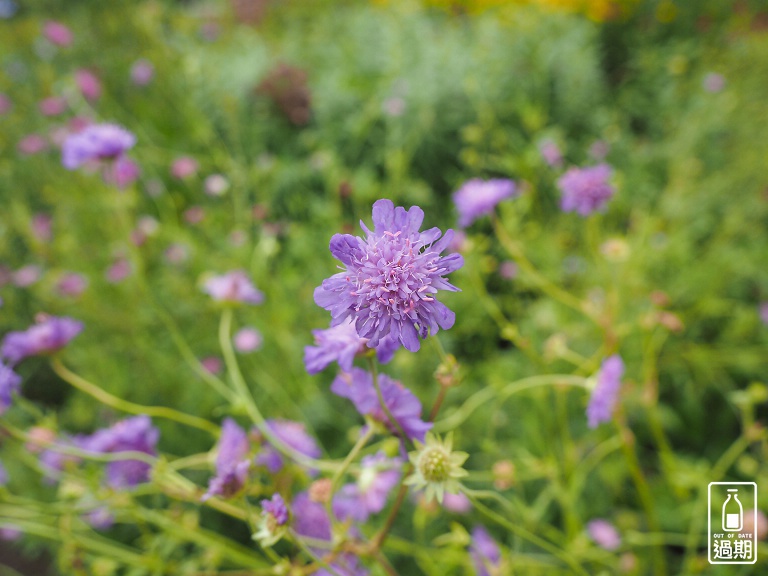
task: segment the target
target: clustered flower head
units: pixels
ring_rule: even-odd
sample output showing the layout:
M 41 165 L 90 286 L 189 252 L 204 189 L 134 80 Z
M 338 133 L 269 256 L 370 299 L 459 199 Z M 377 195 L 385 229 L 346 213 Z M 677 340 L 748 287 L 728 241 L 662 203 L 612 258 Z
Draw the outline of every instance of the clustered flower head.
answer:
M 242 489 L 246 481 L 251 462 L 248 457 L 250 449 L 247 433 L 232 419 L 228 418 L 223 421 L 221 434 L 218 445 L 218 451 L 216 459 L 216 475 L 210 480 L 208 490 L 202 498 L 203 502 L 212 496 L 231 497 Z
M 468 474 L 462 467 L 469 455 L 464 452 L 454 452 L 451 433 L 443 439 L 429 432 L 424 443 L 416 442 L 417 449 L 409 454 L 410 460 L 414 467 L 414 473 L 405 480 L 405 484 L 414 486 L 418 489 L 426 488 L 425 496 L 427 501 L 435 499 L 442 504 L 444 492 L 457 493 L 460 488 L 458 480 Z
M 561 192 L 561 209 L 566 212 L 576 212 L 582 216 L 588 216 L 594 212 L 604 210 L 607 202 L 613 195 L 615 191 L 609 180 L 613 172 L 611 167 L 606 164 L 600 164 L 592 167 L 582 168 L 574 167 L 569 169 L 558 181 L 558 186 Z
M 587 530 L 592 540 L 601 547 L 607 550 L 612 551 L 620 547 L 621 543 L 621 538 L 615 526 L 605 519 L 595 519 L 587 523 Z
M 461 188 L 454 194 L 453 199 L 459 214 L 458 225 L 463 228 L 468 226 L 482 216 L 491 214 L 498 203 L 505 199 L 513 197 L 517 194 L 517 186 L 513 181 L 506 179 L 493 179 L 489 180 L 473 179 L 463 184 Z
M 304 358 L 306 369 L 309 374 L 317 374 L 335 361 L 343 371 L 351 372 L 354 359 L 357 355 L 366 353 L 368 340 L 359 336 L 352 319 L 348 318 L 342 323 L 324 330 L 312 330 L 316 345 L 305 347 Z M 382 340 L 376 350 L 377 359 L 381 363 L 386 363 L 393 357 L 394 353 L 399 346 L 399 342 L 392 338 L 388 337 Z
M 279 493 L 275 493 L 271 499 L 265 499 L 261 501 L 262 509 L 262 517 L 259 531 L 253 535 L 253 538 L 259 542 L 262 546 L 268 547 L 273 545 L 282 538 L 287 531 L 287 526 L 290 515 L 288 508 L 283 499 Z
M 459 291 L 443 276 L 460 268 L 464 263 L 460 254 L 441 255 L 451 242 L 454 233 L 450 229 L 440 240 L 441 230 L 434 228 L 423 232 L 419 231 L 424 215 L 422 210 L 415 206 L 406 211 L 403 207 L 397 207 L 389 200 L 379 200 L 373 206 L 374 231 L 370 230 L 361 222 L 366 238 L 343 234 L 334 235 L 330 243 L 331 254 L 344 265 L 343 271 L 327 279 L 315 290 L 314 299 L 319 306 L 331 312 L 333 326 L 337 326 L 352 317 L 359 337 L 367 339 L 368 348 L 376 348 L 387 336 L 399 342 L 408 350 L 414 352 L 420 348 L 419 338 L 453 326 L 455 314 L 434 297 L 439 290 Z
M 472 530 L 471 537 L 471 542 L 469 550 L 473 566 L 477 576 L 489 576 L 499 573 L 502 558 L 499 546 L 486 530 L 481 526 L 477 526 Z
M 21 377 L 18 375 L 9 367 L 0 362 L 0 414 L 6 411 L 12 403 L 14 395 L 18 393 L 21 385 Z
M 378 377 L 379 386 L 385 404 L 399 426 L 411 440 L 423 441 L 427 431 L 432 428 L 432 423 L 424 422 L 421 418 L 422 405 L 420 401 L 413 393 L 398 382 L 381 373 Z M 359 368 L 354 368 L 351 372 L 339 374 L 332 384 L 330 391 L 339 396 L 349 399 L 361 415 L 368 416 L 382 424 L 393 433 L 398 433 L 397 429 L 389 420 L 387 415 L 381 406 L 371 373 Z
M 595 429 L 600 423 L 609 422 L 613 416 L 621 385 L 621 381 L 624 371 L 624 363 L 619 355 L 614 355 L 605 359 L 601 365 L 596 384 L 592 392 L 587 409 L 588 426 Z
M 215 301 L 233 304 L 236 303 L 242 303 L 255 305 L 263 302 L 264 298 L 263 294 L 255 287 L 245 272 L 241 270 L 235 270 L 222 275 L 214 276 L 210 277 L 204 284 L 203 291 L 210 295 Z
M 40 318 L 37 323 L 26 330 L 9 332 L 5 337 L 0 348 L 0 355 L 10 363 L 15 364 L 30 356 L 53 353 L 61 349 L 80 333 L 83 328 L 83 323 L 68 317 L 58 317 L 48 316 Z
M 86 163 L 92 161 L 117 160 L 136 144 L 136 137 L 129 131 L 115 124 L 104 123 L 87 126 L 82 130 L 68 136 L 62 145 L 62 165 L 69 170 L 74 170 Z
M 343 486 L 333 500 L 333 511 L 336 517 L 343 521 L 350 518 L 358 522 L 366 522 L 370 515 L 381 512 L 385 506 L 389 493 L 398 484 L 401 474 L 402 459 L 396 458 L 388 458 L 384 453 L 380 452 L 376 454 L 364 457 L 361 462 L 361 469 L 357 482 Z

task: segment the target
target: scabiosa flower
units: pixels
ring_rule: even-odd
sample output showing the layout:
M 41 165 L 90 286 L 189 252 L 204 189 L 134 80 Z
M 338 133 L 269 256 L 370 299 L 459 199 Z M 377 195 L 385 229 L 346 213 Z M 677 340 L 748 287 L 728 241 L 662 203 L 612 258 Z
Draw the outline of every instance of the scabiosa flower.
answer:
M 409 458 L 414 467 L 414 473 L 405 480 L 405 485 L 413 485 L 417 489 L 426 488 L 426 502 L 436 499 L 442 504 L 444 493 L 458 493 L 460 486 L 458 479 L 468 475 L 462 467 L 469 455 L 464 452 L 454 452 L 451 432 L 443 439 L 429 432 L 424 443 L 416 442 L 417 449 L 409 454 Z
M 615 527 L 609 521 L 602 519 L 596 519 L 587 523 L 587 530 L 591 539 L 602 548 L 611 551 L 616 550 L 621 544 L 621 539 L 619 534 Z
M 104 167 L 103 174 L 103 178 L 106 183 L 114 186 L 121 190 L 125 189 L 136 181 L 141 174 L 141 170 L 138 164 L 130 158 L 124 156 L 120 156 L 113 162 Z
M 84 441 L 83 449 L 98 453 L 117 453 L 127 451 L 141 452 L 153 456 L 157 455 L 156 446 L 159 436 L 159 430 L 153 426 L 149 417 L 145 415 L 141 415 L 123 420 L 106 429 L 99 430 Z M 107 484 L 113 488 L 120 489 L 132 487 L 149 480 L 150 464 L 139 460 L 127 459 L 108 463 L 106 468 Z
M 321 452 L 314 438 L 307 434 L 306 429 L 303 423 L 280 419 L 270 419 L 265 422 L 272 433 L 283 443 L 297 452 L 315 460 L 321 456 Z M 255 459 L 256 463 L 265 466 L 270 472 L 274 474 L 280 471 L 284 464 L 284 457 L 277 449 L 267 443 Z
M 365 522 L 371 514 L 375 514 L 381 511 L 385 507 L 388 495 L 399 482 L 401 474 L 402 460 L 398 458 L 388 458 L 384 453 L 380 452 L 376 454 L 364 457 L 361 462 L 361 471 L 356 483 L 344 485 L 334 499 L 333 506 L 334 515 L 343 521 L 350 518 L 358 522 Z
M 214 174 L 207 176 L 204 182 L 204 190 L 207 195 L 217 197 L 224 195 L 230 187 L 230 183 L 224 175 L 220 174 Z
M 121 282 L 131 274 L 131 266 L 129 260 L 124 257 L 118 257 L 109 267 L 106 271 L 105 276 L 107 282 L 114 284 Z
M 81 93 L 85 99 L 91 102 L 98 100 L 100 98 L 102 91 L 102 86 L 98 77 L 92 72 L 86 69 L 82 69 L 75 72 L 75 81 Z
M 606 204 L 613 195 L 615 191 L 608 181 L 612 174 L 612 168 L 606 164 L 601 164 L 585 168 L 571 167 L 558 181 L 558 186 L 561 192 L 561 209 L 566 212 L 576 212 L 582 216 L 586 216 L 594 212 L 604 210 Z
M 422 405 L 415 395 L 401 384 L 381 373 L 378 377 L 378 383 L 386 406 L 405 434 L 412 440 L 424 441 L 425 433 L 432 428 L 432 423 L 424 422 L 421 418 Z M 331 390 L 334 394 L 351 400 L 358 412 L 362 415 L 367 415 L 385 426 L 393 433 L 397 432 L 387 415 L 381 407 L 371 373 L 359 368 L 354 368 L 351 372 L 339 374 L 332 384 Z
M 70 46 L 73 40 L 73 35 L 70 29 L 62 23 L 55 21 L 47 21 L 44 25 L 43 30 L 43 34 L 48 41 L 57 46 L 64 47 Z
M 153 64 L 149 61 L 145 59 L 139 59 L 132 65 L 130 73 L 131 79 L 134 84 L 138 86 L 145 86 L 151 82 L 154 76 L 154 72 L 155 72 Z
M 450 493 L 445 493 L 443 499 L 443 507 L 449 511 L 458 514 L 466 514 L 470 512 L 472 508 L 471 502 L 465 494 L 461 493 L 454 494 Z
M 344 234 L 335 234 L 330 243 L 331 254 L 345 265 L 345 270 L 325 280 L 314 292 L 315 303 L 331 312 L 333 327 L 352 317 L 360 337 L 368 339 L 367 346 L 375 349 L 387 335 L 399 341 L 409 351 L 417 351 L 420 346 L 419 338 L 453 326 L 456 315 L 433 296 L 440 290 L 459 291 L 443 277 L 463 266 L 463 257 L 458 254 L 439 256 L 453 238 L 453 231 L 449 229 L 440 241 L 441 230 L 434 228 L 423 232 L 419 231 L 424 215 L 422 210 L 415 206 L 407 211 L 402 207 L 395 208 L 391 200 L 379 200 L 373 206 L 374 231 L 370 231 L 361 221 L 367 239 Z
M 624 363 L 619 355 L 613 355 L 603 361 L 593 390 L 591 395 L 587 409 L 588 424 L 590 428 L 596 428 L 600 423 L 609 422 L 613 415 L 617 401 L 624 369 Z
M 24 266 L 13 273 L 12 278 L 13 283 L 15 286 L 23 288 L 28 287 L 36 283 L 41 278 L 42 270 L 40 266 L 34 264 L 30 264 Z
M 539 150 L 543 159 L 549 167 L 558 168 L 562 166 L 563 158 L 559 147 L 553 140 L 547 139 L 542 142 L 539 146 Z
M 120 126 L 106 123 L 108 124 L 96 124 L 88 126 L 81 131 L 68 136 L 62 146 L 62 163 L 65 168 L 73 170 L 90 161 L 109 160 L 115 160 L 136 144 L 136 137 L 130 132 Z
M 499 573 L 499 569 L 501 565 L 501 551 L 498 545 L 486 530 L 481 526 L 477 526 L 472 530 L 471 537 L 471 542 L 469 550 L 473 565 L 477 576 L 488 576 Z
M 46 243 L 50 241 L 52 237 L 52 225 L 53 221 L 51 216 L 43 213 L 35 213 L 30 222 L 30 227 L 33 235 L 38 242 Z
M 45 137 L 39 134 L 28 134 L 20 140 L 17 146 L 19 152 L 23 155 L 28 156 L 37 154 L 45 151 L 48 147 L 48 142 Z
M 39 104 L 39 109 L 42 114 L 46 116 L 56 116 L 63 113 L 67 107 L 67 101 L 62 97 L 51 97 L 43 99 Z
M 494 179 L 485 181 L 480 179 L 473 179 L 464 183 L 460 189 L 452 196 L 459 215 L 458 225 L 463 228 L 468 226 L 482 216 L 492 213 L 496 205 L 503 200 L 516 196 L 517 186 L 513 181 L 505 179 Z
M 216 474 L 210 481 L 208 490 L 202 498 L 203 502 L 213 496 L 220 496 L 226 498 L 232 497 L 242 489 L 246 481 L 251 462 L 248 456 L 250 446 L 246 432 L 231 419 L 227 418 L 223 421 L 221 434 L 218 444 L 216 462 Z
M 50 354 L 59 350 L 65 346 L 83 330 L 83 323 L 68 317 L 58 317 L 48 316 L 38 319 L 37 323 L 24 331 L 9 332 L 5 337 L 0 348 L 0 355 L 12 364 L 16 363 L 29 356 L 44 354 Z
M 12 403 L 14 395 L 18 393 L 20 389 L 22 379 L 9 367 L 0 362 L 0 414 L 6 411 Z
M 220 357 L 214 356 L 210 356 L 201 359 L 200 362 L 202 366 L 208 373 L 216 375 L 222 372 L 223 368 L 223 363 Z
M 187 156 L 177 157 L 172 163 L 171 168 L 171 174 L 178 179 L 186 179 L 195 175 L 198 169 L 198 163 L 194 158 Z
M 336 360 L 342 370 L 348 372 L 352 371 L 355 356 L 364 353 L 367 349 L 368 340 L 359 336 L 352 319 L 348 318 L 340 324 L 324 330 L 312 330 L 316 345 L 304 347 L 304 361 L 308 374 L 314 374 L 318 373 Z M 395 351 L 399 346 L 399 342 L 391 337 L 385 337 L 376 349 L 378 361 L 386 364 L 393 356 Z
M 82 274 L 72 272 L 68 272 L 59 279 L 56 286 L 57 292 L 63 296 L 76 297 L 82 294 L 88 286 L 88 279 Z
M 276 542 L 280 540 L 287 531 L 287 524 L 289 520 L 289 511 L 283 499 L 279 493 L 275 493 L 271 499 L 262 500 L 262 517 L 259 531 L 253 535 L 254 540 L 258 541 L 262 546 L 267 547 L 273 546 Z
M 242 353 L 248 353 L 253 352 L 259 349 L 263 341 L 263 338 L 261 334 L 257 329 L 250 327 L 244 327 L 235 334 L 233 338 L 233 343 L 236 350 Z
M 210 277 L 205 283 L 203 287 L 203 291 L 210 295 L 214 301 L 229 303 L 243 303 L 255 305 L 263 302 L 264 298 L 263 294 L 255 288 L 245 272 L 241 270 L 235 270 L 222 275 Z

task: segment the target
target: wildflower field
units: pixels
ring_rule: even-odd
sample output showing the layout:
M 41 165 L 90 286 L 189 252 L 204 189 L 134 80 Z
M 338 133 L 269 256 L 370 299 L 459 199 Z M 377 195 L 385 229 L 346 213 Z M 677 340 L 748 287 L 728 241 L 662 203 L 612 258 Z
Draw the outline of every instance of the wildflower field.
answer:
M 768 570 L 768 8 L 762 0 L 190 0 L 0 0 L 0 576 L 599 575 L 760 575 Z

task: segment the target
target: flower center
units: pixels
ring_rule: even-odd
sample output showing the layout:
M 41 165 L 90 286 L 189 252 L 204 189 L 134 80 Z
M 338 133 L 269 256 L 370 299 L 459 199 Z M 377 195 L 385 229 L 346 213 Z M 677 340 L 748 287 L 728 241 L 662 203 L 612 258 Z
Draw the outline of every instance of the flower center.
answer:
M 419 458 L 418 467 L 421 474 L 426 481 L 436 483 L 445 481 L 449 479 L 450 471 L 450 462 L 449 455 L 446 451 L 439 447 L 432 447 L 424 450 Z

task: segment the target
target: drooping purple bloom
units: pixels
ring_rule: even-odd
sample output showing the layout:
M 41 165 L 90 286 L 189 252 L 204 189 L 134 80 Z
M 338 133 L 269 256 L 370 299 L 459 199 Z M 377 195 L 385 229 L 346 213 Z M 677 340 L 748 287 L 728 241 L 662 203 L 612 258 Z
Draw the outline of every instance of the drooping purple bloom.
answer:
M 136 137 L 130 132 L 118 125 L 105 123 L 89 125 L 81 131 L 68 136 L 62 146 L 62 163 L 65 168 L 73 170 L 90 161 L 115 160 L 136 144 Z
M 401 475 L 402 460 L 398 458 L 388 458 L 384 453 L 380 452 L 375 455 L 366 456 L 362 459 L 360 475 L 355 483 L 344 485 L 339 491 L 333 501 L 333 512 L 338 519 L 343 521 L 350 518 L 358 522 L 365 522 L 371 514 L 376 514 L 384 508 L 389 494 L 398 483 Z
M 621 544 L 621 538 L 617 530 L 609 521 L 602 519 L 596 519 L 587 523 L 587 530 L 591 539 L 602 548 L 611 551 L 616 550 Z
M 250 327 L 244 327 L 235 334 L 233 338 L 233 343 L 236 350 L 242 353 L 248 353 L 256 351 L 261 347 L 263 340 L 261 333 L 257 329 Z
M 275 493 L 271 499 L 265 499 L 261 501 L 261 504 L 264 514 L 271 515 L 276 526 L 283 526 L 288 522 L 289 516 L 289 511 L 283 499 L 279 493 Z
M 321 455 L 321 451 L 314 438 L 307 434 L 305 425 L 303 423 L 280 419 L 268 419 L 267 425 L 272 433 L 281 441 L 289 447 L 309 458 L 318 459 Z M 284 456 L 274 447 L 268 444 L 268 439 L 261 451 L 256 457 L 255 462 L 266 467 L 270 473 L 274 474 L 280 471 L 284 464 Z
M 242 489 L 246 482 L 251 462 L 248 456 L 250 449 L 247 433 L 232 419 L 227 418 L 223 421 L 221 434 L 218 444 L 216 462 L 216 474 L 210 481 L 208 490 L 202 498 L 203 502 L 214 495 L 228 498 L 236 494 Z
M 517 186 L 513 181 L 506 179 L 493 179 L 489 180 L 471 179 L 463 184 L 459 190 L 452 195 L 459 215 L 458 225 L 463 229 L 482 216 L 492 213 L 497 204 L 503 200 L 516 196 Z
M 378 383 L 386 406 L 405 434 L 412 440 L 424 441 L 425 433 L 432 428 L 432 423 L 424 422 L 421 418 L 422 407 L 418 398 L 400 383 L 381 373 L 378 377 Z M 380 404 L 371 373 L 359 368 L 355 368 L 349 373 L 342 373 L 332 382 L 331 391 L 337 395 L 349 399 L 361 415 L 368 415 L 385 426 L 394 433 L 398 430 L 392 425 Z
M 154 76 L 155 69 L 152 63 L 145 59 L 139 59 L 132 65 L 130 73 L 131 79 L 134 84 L 138 86 L 145 86 L 151 82 Z
M 316 346 L 306 346 L 304 352 L 304 361 L 308 374 L 314 374 L 319 373 L 334 361 L 338 363 L 340 368 L 347 372 L 351 371 L 355 356 L 366 352 L 368 340 L 359 336 L 352 319 L 348 318 L 340 324 L 324 330 L 312 330 Z M 393 356 L 399 345 L 398 341 L 388 336 L 382 340 L 376 350 L 378 361 L 386 364 Z
M 70 29 L 62 23 L 55 21 L 47 21 L 43 27 L 43 36 L 53 44 L 60 47 L 66 47 L 72 44 L 73 39 L 73 35 Z
M 0 414 L 4 413 L 11 405 L 13 400 L 13 396 L 19 392 L 22 380 L 20 376 L 9 367 L 0 362 Z
M 9 332 L 5 337 L 0 348 L 0 355 L 12 364 L 16 363 L 29 356 L 52 353 L 61 349 L 66 345 L 83 330 L 83 323 L 68 317 L 57 317 L 49 316 L 42 319 L 25 331 L 19 331 Z
M 255 305 L 263 302 L 264 298 L 263 294 L 255 287 L 245 272 L 241 270 L 235 270 L 222 275 L 210 277 L 205 283 L 203 287 L 203 291 L 210 295 L 216 301 L 230 303 L 243 303 Z
M 591 395 L 587 409 L 588 424 L 589 428 L 595 428 L 601 423 L 608 422 L 612 419 L 621 385 L 621 381 L 624 371 L 624 363 L 619 355 L 613 355 L 603 361 L 598 376 L 596 385 Z
M 103 454 L 130 451 L 142 452 L 152 456 L 157 456 L 156 446 L 159 436 L 159 430 L 153 426 L 150 418 L 144 414 L 120 421 L 109 428 L 98 430 L 84 441 L 83 449 L 89 451 Z M 111 462 L 107 465 L 106 470 L 107 484 L 116 489 L 133 487 L 148 480 L 151 467 L 149 463 L 139 460 L 128 459 Z
M 471 542 L 469 550 L 473 565 L 477 576 L 490 576 L 500 566 L 501 560 L 501 551 L 498 545 L 486 530 L 481 526 L 477 526 L 472 530 L 471 537 Z
M 615 191 L 609 182 L 613 170 L 608 164 L 600 164 L 595 166 L 583 168 L 574 167 L 569 169 L 558 181 L 558 186 L 561 192 L 561 209 L 566 212 L 576 212 L 582 216 L 586 216 L 597 211 L 603 211 L 607 202 L 613 195 Z
M 439 328 L 448 329 L 454 325 L 456 315 L 434 297 L 438 290 L 459 291 L 443 277 L 464 265 L 460 254 L 440 255 L 453 238 L 453 230 L 448 230 L 442 238 L 438 227 L 420 233 L 424 212 L 416 205 L 407 211 L 402 207 L 395 208 L 391 200 L 379 200 L 373 206 L 374 231 L 370 231 L 361 221 L 361 226 L 367 235 L 365 239 L 345 234 L 335 234 L 330 243 L 331 254 L 345 265 L 345 270 L 325 280 L 314 292 L 315 303 L 331 312 L 333 327 L 352 317 L 360 337 L 368 339 L 367 346 L 374 349 L 388 336 L 400 342 L 409 351 L 417 351 L 420 346 L 419 337 L 424 338 L 437 332 Z

